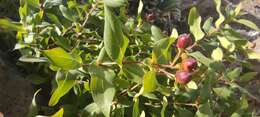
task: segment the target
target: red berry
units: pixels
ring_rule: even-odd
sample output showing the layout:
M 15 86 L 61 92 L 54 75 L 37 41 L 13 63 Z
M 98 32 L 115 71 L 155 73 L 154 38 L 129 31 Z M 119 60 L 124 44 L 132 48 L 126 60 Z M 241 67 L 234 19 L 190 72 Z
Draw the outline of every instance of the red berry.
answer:
M 186 48 L 191 45 L 191 41 L 192 41 L 189 34 L 183 34 L 179 36 L 177 42 L 177 47 L 180 48 Z
M 196 60 L 192 58 L 187 58 L 189 59 L 185 59 L 182 63 L 182 67 L 184 71 L 188 71 L 188 72 L 192 71 L 197 68 L 198 65 Z
M 189 72 L 185 71 L 177 71 L 175 75 L 176 79 L 176 82 L 180 84 L 187 84 L 191 79 L 191 74 Z

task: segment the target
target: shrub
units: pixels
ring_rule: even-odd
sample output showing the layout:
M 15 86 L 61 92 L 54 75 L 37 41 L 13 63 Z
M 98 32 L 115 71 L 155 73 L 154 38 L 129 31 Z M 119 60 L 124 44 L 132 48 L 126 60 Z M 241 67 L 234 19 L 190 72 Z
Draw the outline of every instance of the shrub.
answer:
M 27 77 L 35 84 L 52 83 L 51 95 L 48 106 L 38 105 L 35 100 L 40 90 L 36 91 L 28 116 L 34 116 L 42 114 L 49 115 L 56 113 L 51 117 L 63 117 L 116 116 L 131 116 L 136 117 L 143 116 L 160 116 L 165 117 L 174 116 L 178 117 L 203 116 L 253 116 L 252 112 L 248 107 L 249 100 L 260 101 L 243 87 L 258 73 L 252 71 L 252 64 L 247 60 L 252 59 L 260 59 L 260 54 L 251 50 L 253 44 L 230 27 L 230 23 L 239 23 L 259 31 L 258 27 L 253 23 L 245 19 L 239 19 L 241 4 L 223 13 L 221 9 L 221 0 L 215 0 L 218 17 L 215 22 L 212 16 L 202 23 L 202 19 L 195 7 L 190 9 L 188 18 L 189 32 L 180 35 L 174 27 L 170 36 L 165 34 L 157 27 L 143 20 L 141 15 L 143 4 L 140 0 L 137 17 L 131 17 L 126 15 L 127 0 L 106 0 L 100 1 L 92 0 L 82 1 L 70 0 L 66 1 L 60 0 L 48 0 L 44 1 L 30 0 L 21 0 L 19 11 L 21 22 L 12 22 L 6 19 L 0 19 L 1 27 L 12 30 L 17 31 L 17 43 L 14 49 L 19 49 L 22 55 L 19 61 L 33 63 L 35 70 L 40 70 L 41 74 L 32 73 Z

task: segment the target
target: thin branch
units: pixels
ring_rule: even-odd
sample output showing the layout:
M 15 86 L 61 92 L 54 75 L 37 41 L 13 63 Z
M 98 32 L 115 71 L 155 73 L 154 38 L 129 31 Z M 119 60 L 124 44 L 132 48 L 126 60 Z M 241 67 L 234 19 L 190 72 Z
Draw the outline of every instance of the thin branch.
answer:
M 81 24 L 81 28 L 84 28 L 87 23 L 88 20 L 90 16 L 95 10 L 98 4 L 98 2 L 96 2 L 92 7 L 88 13 L 86 11 L 86 16 L 84 21 L 82 25 Z

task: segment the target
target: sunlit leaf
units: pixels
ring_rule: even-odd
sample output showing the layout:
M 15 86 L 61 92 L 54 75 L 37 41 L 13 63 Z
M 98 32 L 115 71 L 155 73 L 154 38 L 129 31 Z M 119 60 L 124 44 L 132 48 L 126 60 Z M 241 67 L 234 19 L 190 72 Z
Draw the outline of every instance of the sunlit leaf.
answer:
M 210 59 L 203 55 L 201 52 L 197 51 L 198 52 L 189 53 L 189 55 L 193 57 L 201 63 L 207 66 L 209 66 L 211 62 L 212 64 L 213 62 L 214 61 Z
M 118 17 L 115 16 L 112 9 L 105 5 L 105 19 L 104 36 L 104 46 L 107 53 L 112 60 L 115 60 L 120 66 L 122 63 L 122 62 L 126 49 L 128 45 L 129 41 L 127 37 L 123 35 L 122 28 L 122 24 L 118 18 Z
M 0 19 L 0 27 L 5 29 L 12 30 L 16 31 L 25 32 L 25 29 L 22 24 L 14 22 L 9 21 L 11 20 L 5 19 Z
M 63 117 L 64 111 L 64 109 L 62 107 L 60 110 L 50 117 Z
M 153 63 L 164 64 L 169 64 L 169 63 L 171 60 L 171 48 L 172 42 L 173 44 L 176 39 L 177 38 L 165 38 L 167 39 L 162 39 L 156 42 L 153 49 L 152 56 L 152 61 Z
M 228 50 L 229 52 L 233 52 L 235 49 L 235 44 L 230 41 L 224 37 L 222 37 L 218 36 L 218 39 L 222 47 Z
M 260 60 L 260 53 L 258 52 L 256 52 L 252 50 L 247 50 L 247 55 L 249 59 L 255 59 Z
M 145 73 L 143 80 L 143 89 L 144 87 L 143 93 L 149 93 L 155 91 L 157 87 L 157 85 L 156 72 L 154 71 L 149 71 Z
M 219 48 L 214 49 L 211 55 L 211 57 L 214 59 L 212 60 L 218 61 L 222 61 L 224 55 L 223 54 L 223 53 L 222 49 L 218 47 Z
M 55 90 L 51 97 L 49 101 L 49 106 L 54 106 L 59 102 L 60 98 L 64 96 L 65 94 L 69 92 L 71 88 L 75 85 L 76 78 L 77 76 L 77 72 L 75 71 L 70 71 L 66 73 L 62 73 L 62 71 L 58 71 L 56 75 L 56 78 L 58 86 Z M 65 75 L 59 75 L 61 74 L 67 74 Z
M 201 17 L 198 13 L 196 8 L 194 6 L 190 11 L 188 21 L 188 25 L 189 23 L 191 33 L 194 35 L 196 41 L 198 41 L 203 38 L 205 34 L 204 33 L 201 29 Z
M 219 17 L 215 23 L 215 27 L 218 29 L 219 29 L 221 25 L 225 20 L 225 18 L 221 11 L 221 0 L 214 0 L 214 1 L 216 5 L 216 9 L 219 15 Z
M 197 82 L 191 81 L 187 84 L 187 87 L 190 89 L 194 89 L 194 90 L 198 89 L 198 87 L 196 83 Z
M 247 82 L 253 79 L 254 77 L 255 79 L 255 76 L 259 73 L 257 72 L 248 72 L 244 74 L 240 77 L 240 80 L 243 82 Z
M 50 60 L 52 64 L 65 70 L 75 69 L 80 67 L 82 62 L 81 58 L 79 57 L 81 56 L 77 56 L 72 54 L 67 53 L 66 51 L 61 48 L 57 47 L 59 48 L 55 48 L 48 50 L 44 50 L 43 52 L 46 57 Z
M 32 101 L 32 102 L 29 108 L 29 112 L 27 113 L 26 117 L 34 117 L 38 114 L 39 108 L 36 102 L 36 98 L 37 94 L 42 90 L 40 89 L 38 89 L 34 94 Z
M 112 103 L 113 99 L 115 95 L 116 91 L 113 84 L 113 81 L 115 77 L 115 73 L 111 69 L 103 68 L 103 67 L 92 64 L 88 69 L 91 75 L 90 89 L 91 89 L 92 96 L 94 101 L 102 112 L 106 117 L 109 117 Z
M 227 99 L 231 96 L 232 92 L 231 90 L 226 87 L 219 87 L 217 88 L 213 88 L 213 90 L 216 94 L 217 95 L 225 99 Z
M 112 7 L 112 8 L 125 6 L 127 2 L 127 0 L 104 0 L 105 5 L 109 6 L 107 7 Z
M 160 40 L 164 38 L 162 33 L 159 27 L 158 27 L 154 25 L 152 25 L 151 28 L 152 37 L 151 37 L 154 42 L 155 40 L 155 42 Z
M 233 20 L 236 22 L 240 24 L 242 24 L 246 26 L 259 32 L 260 32 L 260 30 L 256 24 L 249 20 L 243 19 L 239 19 L 237 20 Z
M 240 68 L 237 68 L 233 69 L 233 70 L 228 72 L 227 75 L 228 78 L 232 80 L 234 80 L 240 76 L 241 69 Z

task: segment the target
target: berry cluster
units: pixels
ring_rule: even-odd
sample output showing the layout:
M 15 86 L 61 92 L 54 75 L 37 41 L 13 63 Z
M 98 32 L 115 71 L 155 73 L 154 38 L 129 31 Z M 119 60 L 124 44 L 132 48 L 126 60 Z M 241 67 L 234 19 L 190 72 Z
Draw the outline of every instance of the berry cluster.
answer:
M 196 60 L 192 58 L 188 58 L 183 60 L 182 59 L 181 68 L 180 70 L 176 72 L 175 76 L 176 78 L 176 82 L 180 84 L 187 84 L 191 79 L 191 75 L 192 77 L 191 72 L 192 72 L 196 69 L 198 65 Z M 186 48 L 192 44 L 192 41 L 189 34 L 183 34 L 179 36 L 177 42 L 177 48 L 180 48 L 178 49 L 182 50 Z

